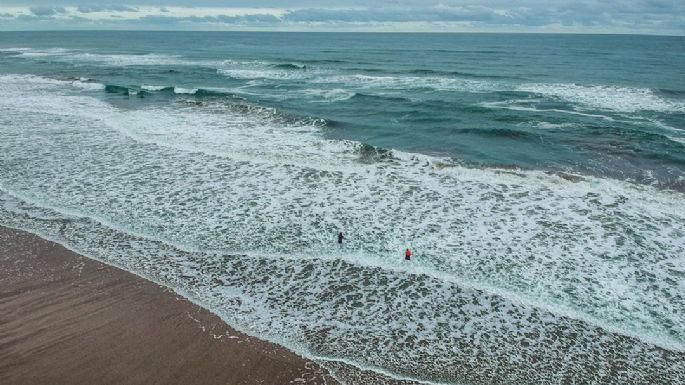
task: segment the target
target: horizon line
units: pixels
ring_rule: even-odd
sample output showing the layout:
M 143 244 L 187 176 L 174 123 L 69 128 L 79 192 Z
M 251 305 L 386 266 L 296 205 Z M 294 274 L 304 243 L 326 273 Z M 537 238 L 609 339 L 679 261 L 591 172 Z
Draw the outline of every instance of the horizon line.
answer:
M 366 31 L 344 30 L 333 31 L 329 30 L 322 30 L 318 31 L 310 30 L 270 30 L 258 29 L 214 30 L 206 29 L 208 30 L 158 29 L 26 29 L 4 30 L 0 29 L 0 33 L 34 32 L 141 32 L 161 32 L 176 33 L 180 32 L 191 33 L 298 33 L 313 33 L 332 34 L 339 33 L 372 34 L 489 34 L 493 35 L 497 34 L 536 35 L 589 35 L 612 36 L 643 36 L 666 37 L 685 37 L 685 34 L 653 33 L 625 32 L 572 32 L 556 31 L 552 32 L 530 31 L 419 31 Z

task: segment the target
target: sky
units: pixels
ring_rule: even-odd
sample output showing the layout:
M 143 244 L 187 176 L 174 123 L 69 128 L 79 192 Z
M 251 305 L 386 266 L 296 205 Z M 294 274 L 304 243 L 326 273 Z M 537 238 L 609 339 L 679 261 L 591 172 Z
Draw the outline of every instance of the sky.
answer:
M 120 3 L 110 0 L 0 0 L 0 30 L 219 30 L 280 31 L 356 31 L 379 32 L 507 32 L 651 34 L 685 36 L 685 0 L 490 0 L 331 0 L 327 2 L 311 0 L 237 0 L 233 1 L 207 0 L 133 0 L 129 3 Z

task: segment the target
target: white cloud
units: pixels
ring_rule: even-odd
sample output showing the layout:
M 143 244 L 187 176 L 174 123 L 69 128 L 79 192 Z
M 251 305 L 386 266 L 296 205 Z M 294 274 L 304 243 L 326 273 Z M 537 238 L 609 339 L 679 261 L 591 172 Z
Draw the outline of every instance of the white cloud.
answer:
M 84 13 L 99 12 L 104 12 L 108 11 L 115 12 L 136 12 L 139 10 L 136 8 L 123 5 L 115 5 L 105 6 L 99 5 L 89 6 L 85 5 L 83 6 L 79 6 L 76 8 L 78 12 Z

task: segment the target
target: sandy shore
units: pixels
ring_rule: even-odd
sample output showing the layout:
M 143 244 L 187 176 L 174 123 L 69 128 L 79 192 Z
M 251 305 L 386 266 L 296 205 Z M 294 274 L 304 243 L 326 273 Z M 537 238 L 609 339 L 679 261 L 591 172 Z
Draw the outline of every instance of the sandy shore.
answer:
M 283 348 L 239 333 L 229 327 L 216 316 L 184 299 L 169 290 L 124 271 L 84 257 L 70 251 L 61 246 L 25 232 L 0 227 L 0 384 L 52 384 L 187 384 L 334 384 L 323 369 Z

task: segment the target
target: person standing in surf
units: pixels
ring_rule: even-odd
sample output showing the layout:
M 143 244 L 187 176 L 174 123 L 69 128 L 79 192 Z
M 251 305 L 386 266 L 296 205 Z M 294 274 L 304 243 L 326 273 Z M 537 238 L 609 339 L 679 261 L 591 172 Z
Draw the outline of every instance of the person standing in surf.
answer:
M 405 260 L 410 260 L 411 256 L 411 252 L 409 248 L 408 247 L 405 251 Z
M 342 244 L 343 243 L 343 239 L 345 238 L 342 232 L 339 232 L 338 237 L 338 244 Z

